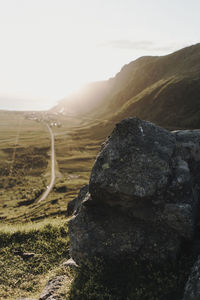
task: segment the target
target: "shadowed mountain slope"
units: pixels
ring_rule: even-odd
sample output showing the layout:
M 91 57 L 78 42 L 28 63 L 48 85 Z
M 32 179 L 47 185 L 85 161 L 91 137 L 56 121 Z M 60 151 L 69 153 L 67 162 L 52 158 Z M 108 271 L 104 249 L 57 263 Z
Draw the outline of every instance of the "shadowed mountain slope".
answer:
M 200 44 L 185 48 L 168 55 L 160 57 L 152 57 L 150 56 L 142 57 L 124 66 L 116 76 L 106 81 L 93 83 L 86 86 L 80 94 L 67 99 L 62 100 L 53 110 L 59 112 L 70 112 L 70 106 L 73 113 L 78 113 L 80 117 L 100 121 L 106 120 L 110 123 L 114 123 L 126 117 L 135 116 L 148 120 L 165 127 L 172 128 L 200 128 Z

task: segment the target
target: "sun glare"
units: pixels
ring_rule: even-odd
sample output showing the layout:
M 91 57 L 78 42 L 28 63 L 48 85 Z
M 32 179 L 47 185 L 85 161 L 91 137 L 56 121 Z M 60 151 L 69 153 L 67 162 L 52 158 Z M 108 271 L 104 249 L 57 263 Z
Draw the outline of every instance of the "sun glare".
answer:
M 0 1 L 0 37 L 1 41 L 0 58 L 0 80 L 1 84 L 0 95 L 1 100 L 5 94 L 14 99 L 22 98 L 31 99 L 39 99 L 48 104 L 59 100 L 72 93 L 88 82 L 108 79 L 120 71 L 121 67 L 140 56 L 147 55 L 163 55 L 180 48 L 187 44 L 195 43 L 199 34 L 197 29 L 198 25 L 179 32 L 179 28 L 184 27 L 186 16 L 186 11 L 190 11 L 191 7 L 188 3 L 184 13 L 178 16 L 180 27 L 175 26 L 177 19 L 171 14 L 170 24 L 165 11 L 170 8 L 168 4 L 157 4 L 155 8 L 153 2 L 146 3 L 146 10 L 139 1 L 108 1 L 102 0 L 102 3 L 95 1 L 60 1 L 59 5 L 55 0 L 32 1 L 12 0 L 9 1 Z M 155 24 L 158 17 L 156 10 L 159 10 L 159 27 Z M 175 0 L 174 10 L 179 9 Z M 173 40 L 171 34 L 173 30 Z

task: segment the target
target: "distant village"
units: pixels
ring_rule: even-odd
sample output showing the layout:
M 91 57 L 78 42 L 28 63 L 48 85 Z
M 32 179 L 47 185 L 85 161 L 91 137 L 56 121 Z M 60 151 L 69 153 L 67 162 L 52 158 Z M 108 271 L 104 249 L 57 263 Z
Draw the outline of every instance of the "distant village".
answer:
M 44 111 L 46 112 L 26 112 L 26 115 L 25 115 L 28 120 L 30 120 L 38 122 L 44 122 L 48 123 L 50 127 L 58 127 L 58 128 L 62 126 L 61 122 L 59 121 L 58 120 L 57 113 L 52 113 L 48 112 Z

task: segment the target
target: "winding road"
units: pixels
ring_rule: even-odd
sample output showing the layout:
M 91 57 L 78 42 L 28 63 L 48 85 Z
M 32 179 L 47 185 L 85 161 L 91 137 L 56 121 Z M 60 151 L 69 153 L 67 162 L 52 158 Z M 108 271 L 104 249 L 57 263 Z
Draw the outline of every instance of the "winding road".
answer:
M 46 190 L 39 199 L 38 202 L 38 203 L 42 201 L 48 196 L 54 185 L 55 179 L 55 154 L 54 139 L 54 135 L 49 125 L 47 123 L 46 125 L 49 131 L 51 138 L 51 181 L 49 185 L 48 185 Z

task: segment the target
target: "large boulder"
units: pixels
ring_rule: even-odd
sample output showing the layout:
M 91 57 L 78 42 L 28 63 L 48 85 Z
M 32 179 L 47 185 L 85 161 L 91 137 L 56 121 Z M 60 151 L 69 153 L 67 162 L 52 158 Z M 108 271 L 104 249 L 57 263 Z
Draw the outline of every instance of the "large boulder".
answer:
M 78 263 L 86 259 L 90 259 L 96 256 L 101 256 L 114 259 L 141 256 L 144 260 L 160 263 L 169 259 L 174 261 L 180 253 L 184 244 L 189 243 L 193 240 L 197 215 L 197 207 L 199 203 L 199 182 L 200 164 L 200 131 L 188 131 L 170 132 L 151 123 L 135 118 L 128 118 L 117 124 L 111 135 L 104 143 L 92 170 L 89 185 L 89 190 L 79 203 L 78 213 L 72 217 L 69 223 L 70 245 L 71 257 Z
M 112 134 L 103 145 L 102 150 L 99 155 L 91 173 L 89 190 L 94 201 L 106 202 L 112 205 L 119 205 L 125 207 L 132 207 L 135 200 L 149 199 L 155 197 L 155 193 L 162 193 L 166 188 L 171 174 L 170 161 L 176 145 L 175 135 L 153 124 L 136 118 L 128 118 L 117 124 Z

